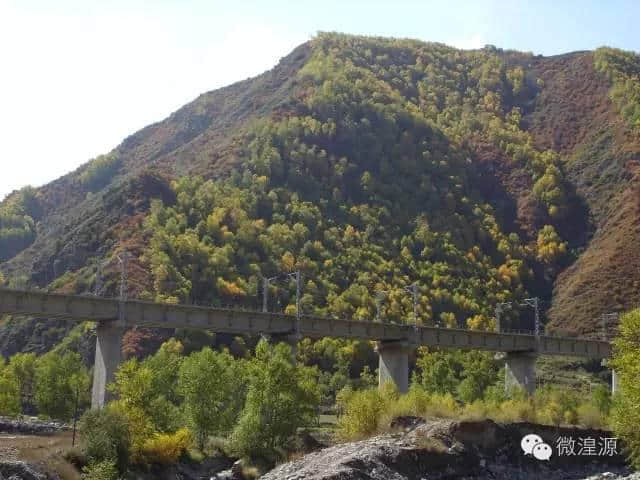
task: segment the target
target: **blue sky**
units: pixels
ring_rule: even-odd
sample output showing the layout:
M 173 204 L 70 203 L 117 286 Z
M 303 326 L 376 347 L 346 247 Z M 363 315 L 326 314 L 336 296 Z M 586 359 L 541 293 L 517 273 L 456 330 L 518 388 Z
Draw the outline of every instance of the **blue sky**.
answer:
M 150 123 L 160 120 L 201 93 L 262 72 L 299 44 L 311 38 L 318 30 L 413 38 L 442 42 L 461 48 L 477 48 L 488 44 L 547 55 L 594 48 L 603 44 L 640 52 L 638 25 L 640 2 L 634 1 L 405 1 L 339 1 L 335 0 L 263 1 L 115 0 L 109 1 L 78 0 L 0 0 L 0 110 L 1 154 L 0 197 L 27 184 L 40 185 L 61 176 L 86 161 L 117 146 L 123 138 Z

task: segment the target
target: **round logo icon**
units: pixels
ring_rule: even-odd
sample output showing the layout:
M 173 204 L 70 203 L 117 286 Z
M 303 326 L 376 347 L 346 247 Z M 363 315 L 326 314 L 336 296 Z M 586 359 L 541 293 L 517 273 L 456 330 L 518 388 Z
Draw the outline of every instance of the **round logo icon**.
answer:
M 552 447 L 545 443 L 537 443 L 533 448 L 532 453 L 535 458 L 539 460 L 549 460 L 552 454 Z
M 544 442 L 541 437 L 535 434 L 528 434 L 522 438 L 521 443 L 521 447 L 523 451 L 526 455 L 531 455 L 535 446 Z

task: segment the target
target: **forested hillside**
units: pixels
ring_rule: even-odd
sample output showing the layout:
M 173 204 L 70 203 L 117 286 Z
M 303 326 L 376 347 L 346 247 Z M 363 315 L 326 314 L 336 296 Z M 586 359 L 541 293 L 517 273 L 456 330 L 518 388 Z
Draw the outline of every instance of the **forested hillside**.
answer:
M 386 321 L 414 322 L 412 300 L 405 288 L 415 282 L 419 287 L 418 323 L 481 329 L 494 329 L 493 311 L 498 302 L 512 302 L 516 307 L 505 314 L 503 328 L 532 329 L 532 311 L 516 305 L 529 297 L 540 296 L 548 329 L 567 334 L 600 335 L 599 314 L 628 308 L 640 301 L 640 201 L 638 171 L 640 156 L 640 60 L 637 55 L 607 48 L 546 58 L 492 47 L 464 52 L 441 44 L 323 33 L 285 57 L 274 69 L 259 76 L 201 96 L 166 119 L 131 136 L 118 147 L 47 186 L 15 192 L 0 205 L 0 270 L 8 286 L 116 295 L 119 274 L 114 256 L 125 248 L 130 254 L 129 295 L 161 301 L 259 308 L 261 278 L 300 270 L 304 277 L 302 311 L 373 321 L 380 301 L 380 317 Z M 57 320 L 5 318 L 0 328 L 0 351 L 6 355 L 25 350 L 43 353 L 62 340 L 76 344 L 85 333 Z M 150 353 L 167 334 L 135 331 L 128 336 L 129 353 Z M 272 310 L 295 311 L 294 285 L 281 282 L 271 286 Z

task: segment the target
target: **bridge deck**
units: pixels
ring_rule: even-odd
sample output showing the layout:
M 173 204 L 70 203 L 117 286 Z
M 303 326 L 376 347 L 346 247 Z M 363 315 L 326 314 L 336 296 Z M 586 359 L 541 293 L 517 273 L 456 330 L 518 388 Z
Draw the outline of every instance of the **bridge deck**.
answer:
M 132 300 L 124 301 L 88 296 L 52 294 L 43 292 L 0 289 L 0 314 L 15 314 L 67 319 L 75 321 L 119 321 L 121 305 L 123 309 L 124 326 L 146 326 L 150 327 L 200 329 L 237 334 L 287 334 L 296 332 L 296 317 L 288 315 L 185 305 L 162 304 Z M 502 352 L 530 351 L 545 355 L 562 355 L 593 358 L 608 358 L 611 353 L 610 343 L 597 340 L 543 336 L 538 339 L 532 335 L 513 333 L 501 333 L 431 327 L 423 327 L 362 321 L 342 320 L 311 316 L 302 316 L 299 333 L 304 337 L 319 338 L 325 336 L 379 341 L 404 340 L 417 345 Z

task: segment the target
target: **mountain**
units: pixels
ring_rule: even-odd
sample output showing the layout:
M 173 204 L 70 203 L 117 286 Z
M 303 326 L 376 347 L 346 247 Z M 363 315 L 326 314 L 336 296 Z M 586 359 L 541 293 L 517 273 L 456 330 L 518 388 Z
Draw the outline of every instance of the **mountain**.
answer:
M 419 287 L 417 316 L 422 323 L 477 328 L 494 328 L 493 311 L 498 302 L 511 302 L 513 307 L 504 314 L 503 328 L 532 328 L 532 311 L 519 305 L 526 298 L 540 296 L 547 330 L 570 335 L 601 336 L 600 315 L 637 305 L 640 295 L 640 176 L 640 59 L 636 54 L 608 48 L 546 57 L 488 46 L 479 50 L 459 50 L 437 43 L 323 33 L 284 57 L 275 68 L 261 75 L 202 95 L 164 120 L 127 137 L 116 149 L 43 187 L 15 192 L 0 204 L 0 270 L 9 285 L 66 292 L 116 294 L 119 274 L 115 255 L 125 249 L 131 256 L 128 278 L 129 295 L 161 301 L 258 307 L 260 277 L 301 269 L 304 277 L 303 311 L 368 319 L 380 314 L 391 321 L 413 321 L 413 301 L 404 288 L 416 281 Z M 0 349 L 5 355 L 21 349 L 42 351 L 67 336 L 72 326 L 52 321 L 6 319 L 0 329 Z M 291 285 L 274 285 L 272 308 L 293 311 L 295 291 Z

